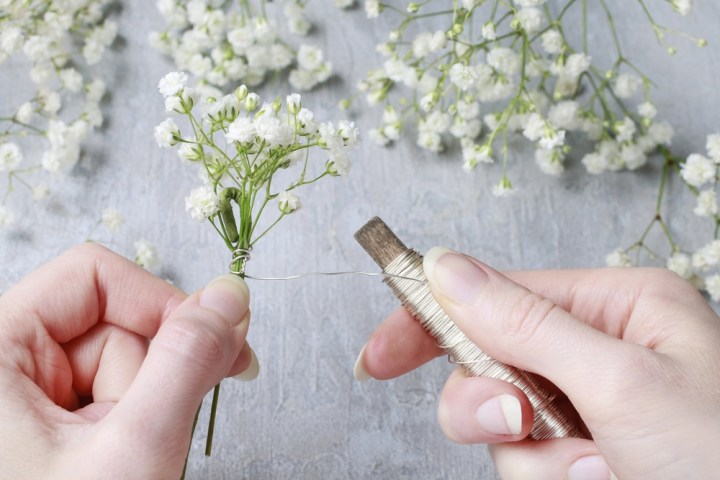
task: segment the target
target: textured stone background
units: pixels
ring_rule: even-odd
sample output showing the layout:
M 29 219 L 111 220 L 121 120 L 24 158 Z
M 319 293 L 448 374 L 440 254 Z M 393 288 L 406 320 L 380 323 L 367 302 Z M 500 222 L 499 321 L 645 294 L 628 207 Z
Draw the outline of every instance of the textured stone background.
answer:
M 451 368 L 443 358 L 395 381 L 356 383 L 351 376 L 355 358 L 372 330 L 397 303 L 377 278 L 351 277 L 315 277 L 289 282 L 251 282 L 253 323 L 249 338 L 261 361 L 261 376 L 253 383 L 224 382 L 213 458 L 203 458 L 207 407 L 193 445 L 189 478 L 237 479 L 497 478 L 484 446 L 457 446 L 444 438 L 434 418 L 439 393 Z M 439 244 L 467 251 L 502 269 L 523 269 L 602 266 L 607 252 L 636 240 L 653 213 L 659 171 L 657 161 L 637 173 L 589 177 L 575 162 L 560 180 L 539 174 L 521 140 L 512 147 L 511 177 L 520 190 L 514 198 L 501 201 L 489 194 L 500 173 L 497 165 L 466 174 L 457 155 L 433 156 L 414 147 L 412 139 L 385 150 L 365 142 L 357 151 L 351 176 L 324 184 L 303 194 L 303 210 L 287 219 L 255 252 L 248 272 L 257 275 L 282 275 L 316 271 L 376 269 L 351 235 L 373 215 L 382 216 L 406 243 L 422 251 Z M 0 291 L 33 269 L 89 235 L 103 208 L 110 206 L 123 210 L 128 220 L 121 233 L 111 240 L 112 247 L 129 256 L 133 241 L 143 237 L 157 244 L 163 260 L 159 273 L 190 292 L 225 270 L 229 258 L 209 227 L 197 224 L 185 214 L 183 198 L 195 182 L 195 173 L 155 145 L 151 129 L 165 117 L 156 82 L 173 66 L 147 46 L 147 33 L 162 26 L 153 2 L 126 1 L 118 13 L 122 40 L 104 63 L 112 94 L 105 107 L 108 120 L 103 132 L 89 143 L 85 157 L 74 171 L 56 182 L 56 192 L 47 205 L 28 214 L 13 233 L 0 233 Z M 712 42 L 704 51 L 678 39 L 679 53 L 672 59 L 658 46 L 637 5 L 613 0 L 627 11 L 618 21 L 630 57 L 650 72 L 660 88 L 655 98 L 662 115 L 675 124 L 677 152 L 703 151 L 705 135 L 720 128 L 716 78 L 720 77 L 719 3 L 699 2 L 692 16 L 683 20 L 670 13 L 664 2 L 652 1 L 659 19 Z M 310 0 L 314 18 L 324 21 L 311 38 L 325 48 L 339 75 L 330 85 L 305 96 L 303 102 L 323 118 L 341 118 L 334 106 L 376 60 L 372 46 L 383 39 L 383 22 L 367 22 L 360 8 L 343 15 L 327 0 Z M 670 185 L 672 226 L 693 247 L 710 238 L 710 228 L 690 216 L 691 198 L 679 185 Z M 25 80 L 25 70 L 12 62 L 1 67 L 0 86 L 3 96 Z M 367 131 L 380 116 L 362 106 L 350 114 Z M 610 36 L 601 31 L 592 41 L 596 48 L 611 48 Z M 274 84 L 265 90 L 284 95 L 287 86 Z

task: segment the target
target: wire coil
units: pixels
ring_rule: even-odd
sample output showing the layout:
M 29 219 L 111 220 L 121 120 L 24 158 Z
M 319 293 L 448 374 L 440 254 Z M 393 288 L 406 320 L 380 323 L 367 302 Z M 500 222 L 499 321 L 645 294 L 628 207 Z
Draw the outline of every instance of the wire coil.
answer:
M 423 268 L 423 257 L 413 250 L 408 249 L 396 258 L 384 270 L 388 275 L 384 280 L 405 307 L 437 341 L 438 345 L 447 352 L 451 361 L 461 367 L 468 376 L 479 376 L 499 379 L 513 384 L 522 390 L 528 398 L 534 410 L 534 423 L 529 437 L 538 440 L 567 437 L 583 437 L 587 436 L 554 404 L 555 396 L 542 387 L 532 374 L 497 361 L 484 352 L 466 336 L 450 319 L 436 302 L 429 289 Z

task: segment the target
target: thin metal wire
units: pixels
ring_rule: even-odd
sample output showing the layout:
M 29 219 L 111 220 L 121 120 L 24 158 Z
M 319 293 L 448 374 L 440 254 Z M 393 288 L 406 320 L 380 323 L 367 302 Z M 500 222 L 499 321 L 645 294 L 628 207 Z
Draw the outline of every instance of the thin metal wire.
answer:
M 345 271 L 341 272 L 310 272 L 302 274 L 282 277 L 258 277 L 245 274 L 244 277 L 251 280 L 270 281 L 276 281 L 293 280 L 313 276 L 330 276 L 353 275 L 358 275 L 376 277 L 395 278 L 415 282 L 423 283 L 424 281 L 413 278 L 399 275 L 390 274 L 385 272 L 373 272 L 351 271 Z
M 554 403 L 555 395 L 543 388 L 534 375 L 497 361 L 484 352 L 468 338 L 449 318 L 435 300 L 428 287 L 422 264 L 422 255 L 409 249 L 384 268 L 388 275 L 384 281 L 408 310 L 435 339 L 448 354 L 450 361 L 459 365 L 470 376 L 480 376 L 494 378 L 512 383 L 524 392 L 534 409 L 534 421 L 530 437 L 537 440 L 567 437 L 585 437 L 584 433 Z M 408 277 L 415 281 L 408 282 Z

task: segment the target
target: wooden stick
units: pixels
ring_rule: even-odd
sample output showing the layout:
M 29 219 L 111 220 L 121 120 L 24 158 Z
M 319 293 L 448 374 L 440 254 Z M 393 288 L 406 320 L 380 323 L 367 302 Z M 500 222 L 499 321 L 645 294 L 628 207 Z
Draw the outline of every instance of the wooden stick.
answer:
M 399 256 L 405 252 L 407 248 L 403 243 L 385 223 L 380 218 L 376 216 L 369 221 L 359 230 L 355 233 L 354 237 L 379 266 L 383 270 Z

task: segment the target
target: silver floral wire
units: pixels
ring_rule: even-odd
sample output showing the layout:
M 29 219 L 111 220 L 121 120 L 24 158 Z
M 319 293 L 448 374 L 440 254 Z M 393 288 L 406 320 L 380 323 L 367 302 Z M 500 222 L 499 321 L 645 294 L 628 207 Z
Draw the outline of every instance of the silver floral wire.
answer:
M 245 249 L 239 248 L 234 250 L 231 262 L 229 268 L 229 273 L 236 275 L 242 274 L 244 278 L 253 280 L 264 281 L 282 281 L 300 279 L 313 276 L 330 276 L 353 275 L 358 275 L 374 277 L 380 276 L 385 278 L 392 277 L 400 279 L 422 283 L 427 281 L 415 278 L 382 272 L 345 271 L 331 272 L 310 272 L 296 275 L 267 277 L 269 276 L 255 276 L 244 273 L 246 264 L 250 257 L 251 249 Z M 242 262 L 239 270 L 235 269 L 235 266 L 238 261 Z
M 424 273 L 421 254 L 408 249 L 389 264 L 384 270 L 388 275 L 384 280 L 407 309 L 436 340 L 437 344 L 446 351 L 452 362 L 459 365 L 467 375 L 487 377 L 503 380 L 513 384 L 522 390 L 528 398 L 534 410 L 534 422 L 529 438 L 538 440 L 567 437 L 585 437 L 585 435 L 569 417 L 554 403 L 555 395 L 543 388 L 534 375 L 497 361 L 484 352 L 475 344 L 451 321 L 432 296 Z M 415 280 L 408 282 L 406 278 Z
M 232 253 L 232 257 L 231 262 L 229 266 L 230 273 L 236 275 L 240 275 L 244 272 L 246 264 L 250 257 L 251 249 L 237 248 Z M 240 269 L 235 269 L 237 262 L 240 262 Z

